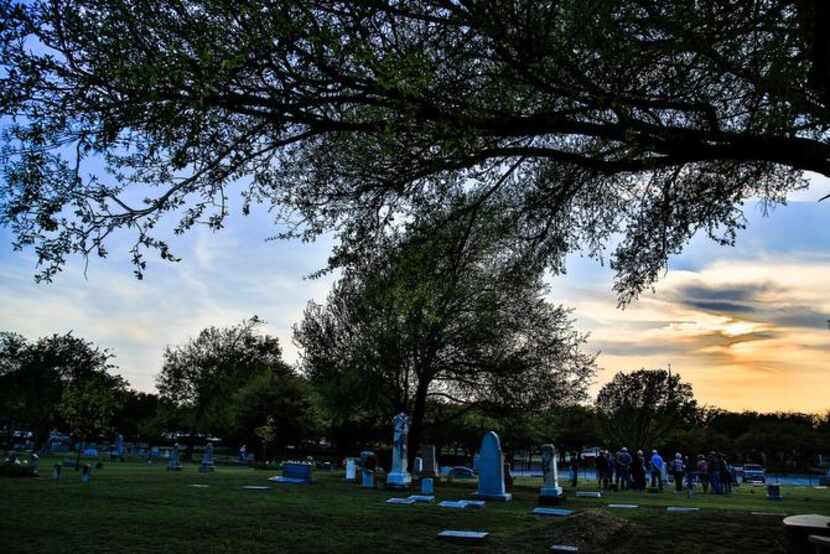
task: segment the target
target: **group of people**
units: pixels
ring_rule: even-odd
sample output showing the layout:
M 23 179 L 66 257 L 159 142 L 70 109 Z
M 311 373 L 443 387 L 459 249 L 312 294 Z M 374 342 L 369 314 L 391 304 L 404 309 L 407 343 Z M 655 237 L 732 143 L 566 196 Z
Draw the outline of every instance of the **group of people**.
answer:
M 672 460 L 664 460 L 657 450 L 653 450 L 648 458 L 641 449 L 632 455 L 626 447 L 622 447 L 616 454 L 603 450 L 594 462 L 598 480 L 602 489 L 631 490 L 645 491 L 649 479 L 650 486 L 662 492 L 667 476 L 671 476 L 677 493 L 682 492 L 684 488 L 690 492 L 695 490 L 696 484 L 700 483 L 704 493 L 723 494 L 731 494 L 732 486 L 736 481 L 735 472 L 722 453 L 711 451 L 708 455 L 700 454 L 693 460 L 677 452 Z M 576 454 L 571 457 L 571 473 L 572 483 L 575 487 L 581 458 Z

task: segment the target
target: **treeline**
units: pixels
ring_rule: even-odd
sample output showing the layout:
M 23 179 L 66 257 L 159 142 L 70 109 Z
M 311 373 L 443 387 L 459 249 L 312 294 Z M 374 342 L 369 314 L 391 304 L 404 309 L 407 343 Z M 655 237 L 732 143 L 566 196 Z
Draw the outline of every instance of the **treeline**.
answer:
M 390 422 L 394 411 L 379 398 L 356 395 L 349 401 L 331 390 L 331 383 L 320 383 L 284 361 L 278 339 L 259 332 L 261 321 L 255 317 L 236 326 L 206 329 L 186 343 L 166 348 L 157 381 L 158 395 L 132 390 L 124 379 L 115 375 L 112 352 L 71 334 L 50 336 L 31 341 L 12 333 L 0 333 L 0 426 L 12 444 L 14 431 L 32 431 L 36 449 L 42 448 L 53 430 L 70 433 L 73 442 L 111 441 L 116 431 L 129 441 L 168 445 L 174 436 L 191 450 L 213 436 L 228 445 L 247 444 L 260 460 L 313 454 L 332 456 L 349 455 L 369 446 L 383 452 L 391 440 Z M 497 430 L 509 456 L 535 451 L 542 443 L 554 442 L 561 451 L 572 452 L 595 446 L 640 448 L 694 454 L 718 450 L 736 462 L 761 462 L 773 471 L 808 471 L 817 466 L 819 454 L 830 454 L 830 414 L 734 412 L 697 406 L 690 386 L 665 370 L 643 370 L 618 375 L 601 390 L 594 404 L 572 403 L 522 411 L 497 402 L 469 405 L 442 398 L 430 399 L 424 410 L 421 441 L 436 444 L 448 459 L 468 460 L 479 446 L 483 431 Z

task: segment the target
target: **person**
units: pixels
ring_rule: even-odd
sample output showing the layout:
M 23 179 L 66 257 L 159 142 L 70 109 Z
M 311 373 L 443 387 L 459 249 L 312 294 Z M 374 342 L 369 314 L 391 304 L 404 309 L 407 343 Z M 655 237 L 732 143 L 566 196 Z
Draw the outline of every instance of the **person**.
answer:
M 616 462 L 619 481 L 618 486 L 618 490 L 627 490 L 630 486 L 630 467 L 632 463 L 632 458 L 628 451 L 627 447 L 622 447 L 616 456 Z
M 631 475 L 633 483 L 633 488 L 643 493 L 645 489 L 646 477 L 646 471 L 644 455 L 642 450 L 638 450 L 631 467 Z
M 684 461 L 686 474 L 686 479 L 687 493 L 688 497 L 691 497 L 693 493 L 695 488 L 696 472 L 696 467 L 694 463 L 686 456 Z
M 606 449 L 605 454 L 608 466 L 608 484 L 607 488 L 611 488 L 612 485 L 614 485 L 615 476 L 617 475 L 617 469 L 616 462 L 613 455 Z
M 704 454 L 699 454 L 697 458 L 697 474 L 702 486 L 703 493 L 707 495 L 709 487 L 708 469 L 708 465 Z
M 601 490 L 607 490 L 608 478 L 608 462 L 605 451 L 601 451 L 595 461 L 595 469 L 596 469 L 598 485 Z
M 657 450 L 653 450 L 650 462 L 651 478 L 651 488 L 657 487 L 661 493 L 663 489 L 663 483 L 662 474 L 664 462 Z
M 707 459 L 707 464 L 709 479 L 713 494 L 721 494 L 721 486 L 720 481 L 721 467 L 720 458 L 715 451 L 711 451 Z
M 580 453 L 576 451 L 572 453 L 570 465 L 571 477 L 572 487 L 576 488 L 578 481 L 578 473 L 580 461 Z
M 670 470 L 675 482 L 675 492 L 678 493 L 682 492 L 685 472 L 685 467 L 681 453 L 678 452 L 670 464 Z
M 725 457 L 722 453 L 717 453 L 720 458 L 720 474 L 721 488 L 724 494 L 731 494 L 732 490 L 732 480 L 731 476 L 730 465 Z
M 244 461 L 243 462 L 247 460 L 247 449 L 246 444 L 244 444 L 240 447 L 239 452 L 239 457 L 240 461 Z

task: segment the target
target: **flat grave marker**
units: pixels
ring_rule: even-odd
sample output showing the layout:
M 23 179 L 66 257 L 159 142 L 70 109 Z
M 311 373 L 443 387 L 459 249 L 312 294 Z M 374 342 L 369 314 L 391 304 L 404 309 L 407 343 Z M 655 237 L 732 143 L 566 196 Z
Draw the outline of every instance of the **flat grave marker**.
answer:
M 602 496 L 601 492 L 599 491 L 577 491 L 576 494 L 577 497 L 592 498 L 601 498 Z
M 557 552 L 578 552 L 578 547 L 571 545 L 553 545 L 551 548 L 552 551 Z
M 271 487 L 267 486 L 247 485 L 242 487 L 243 489 L 250 490 L 271 490 Z
M 668 507 L 667 508 L 667 512 L 676 512 L 680 513 L 691 512 L 695 512 L 700 511 L 700 508 L 694 507 L 678 507 L 670 506 Z
M 408 498 L 420 503 L 429 503 L 433 502 L 435 498 L 434 496 L 426 495 L 413 495 Z
M 609 503 L 608 508 L 615 509 L 635 509 L 639 508 L 639 505 L 631 504 L 610 504 Z
M 489 532 L 483 531 L 473 531 L 451 530 L 443 530 L 438 534 L 438 538 L 451 540 L 474 541 L 480 541 L 485 539 L 489 534 Z
M 553 517 L 566 517 L 572 514 L 574 512 L 572 510 L 557 508 L 542 507 L 538 507 L 533 509 L 531 513 L 535 515 Z

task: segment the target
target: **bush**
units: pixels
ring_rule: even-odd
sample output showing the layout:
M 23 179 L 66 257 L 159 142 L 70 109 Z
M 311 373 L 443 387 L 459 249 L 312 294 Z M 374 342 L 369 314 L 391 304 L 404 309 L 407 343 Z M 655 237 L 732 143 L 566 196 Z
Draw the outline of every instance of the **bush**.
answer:
M 15 478 L 30 478 L 35 477 L 38 475 L 36 470 L 31 465 L 15 464 L 2 464 L 0 467 L 0 476 Z

